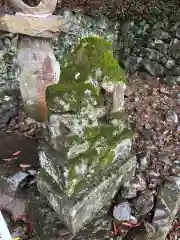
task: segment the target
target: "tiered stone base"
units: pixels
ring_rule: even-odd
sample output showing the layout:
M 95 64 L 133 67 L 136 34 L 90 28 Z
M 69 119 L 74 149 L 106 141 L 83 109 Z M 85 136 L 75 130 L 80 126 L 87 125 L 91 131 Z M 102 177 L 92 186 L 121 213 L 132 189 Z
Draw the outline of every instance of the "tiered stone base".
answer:
M 74 201 L 69 199 L 60 188 L 58 184 L 49 174 L 42 170 L 40 174 L 40 179 L 38 185 L 40 191 L 48 200 L 50 204 L 64 223 L 67 227 L 74 235 L 85 226 L 85 224 L 93 220 L 101 209 L 110 205 L 112 199 L 122 184 L 132 178 L 134 174 L 136 166 L 136 158 L 132 157 L 124 162 L 124 164 L 120 165 L 116 172 L 109 172 L 109 177 L 101 180 L 98 185 L 91 188 L 89 190 L 80 200 L 74 199 Z

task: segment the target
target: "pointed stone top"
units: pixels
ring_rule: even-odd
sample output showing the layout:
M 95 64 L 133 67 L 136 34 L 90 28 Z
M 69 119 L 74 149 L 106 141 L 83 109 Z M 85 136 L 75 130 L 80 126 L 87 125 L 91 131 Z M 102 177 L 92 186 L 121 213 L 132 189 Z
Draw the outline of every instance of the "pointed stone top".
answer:
M 27 14 L 35 14 L 33 15 L 39 14 L 37 15 L 43 14 L 41 15 L 47 14 L 51 14 L 53 13 L 55 9 L 57 4 L 57 0 L 41 0 L 39 4 L 38 5 L 34 7 L 30 6 L 27 4 L 22 0 L 9 0 L 11 5 L 17 12 L 21 12 Z

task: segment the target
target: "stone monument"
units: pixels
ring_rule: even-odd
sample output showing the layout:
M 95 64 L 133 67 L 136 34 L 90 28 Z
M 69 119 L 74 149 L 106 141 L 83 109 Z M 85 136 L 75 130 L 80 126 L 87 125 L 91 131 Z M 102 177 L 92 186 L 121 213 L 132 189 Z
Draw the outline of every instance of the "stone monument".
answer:
M 48 114 L 48 124 L 46 136 L 46 141 L 41 142 L 40 153 L 40 161 L 43 169 L 40 175 L 39 188 L 45 195 L 61 219 L 74 235 L 85 225 L 92 220 L 102 208 L 107 207 L 123 182 L 128 180 L 133 176 L 136 164 L 135 159 L 129 157 L 131 146 L 132 132 L 127 127 L 125 123 L 125 113 L 123 113 L 125 81 L 125 76 L 122 70 L 113 56 L 112 45 L 100 37 L 93 36 L 81 39 L 74 51 L 70 55 L 62 69 L 59 83 L 48 87 L 47 92 Z

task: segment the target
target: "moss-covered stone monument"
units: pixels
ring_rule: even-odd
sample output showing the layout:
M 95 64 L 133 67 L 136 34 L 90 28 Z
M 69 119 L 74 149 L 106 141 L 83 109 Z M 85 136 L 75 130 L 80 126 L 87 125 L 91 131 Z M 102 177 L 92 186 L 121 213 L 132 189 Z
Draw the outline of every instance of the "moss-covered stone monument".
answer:
M 135 167 L 134 157 L 129 159 L 129 155 L 131 148 L 131 141 L 133 134 L 129 128 L 125 125 L 125 114 L 123 110 L 124 99 L 125 79 L 124 73 L 113 56 L 112 44 L 99 37 L 93 36 L 81 39 L 74 50 L 67 59 L 62 67 L 60 79 L 59 83 L 48 87 L 47 92 L 47 102 L 49 112 L 47 134 L 47 140 L 41 143 L 40 154 L 40 160 L 43 168 L 39 184 L 40 192 L 44 192 L 50 203 L 72 233 L 76 234 L 87 222 L 91 221 L 102 208 L 109 205 L 111 199 L 115 194 L 123 181 L 127 180 L 132 177 Z

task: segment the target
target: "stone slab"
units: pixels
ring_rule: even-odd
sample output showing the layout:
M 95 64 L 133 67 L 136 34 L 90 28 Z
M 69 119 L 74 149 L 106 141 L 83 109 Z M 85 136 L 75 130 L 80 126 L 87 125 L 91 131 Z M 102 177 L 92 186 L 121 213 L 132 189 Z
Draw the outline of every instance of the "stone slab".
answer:
M 40 175 L 40 179 L 38 185 L 40 192 L 43 193 L 48 200 L 50 204 L 57 213 L 59 217 L 74 235 L 86 224 L 96 217 L 96 215 L 103 207 L 108 206 L 111 200 L 114 196 L 118 190 L 121 185 L 126 181 L 130 179 L 134 174 L 136 166 L 136 159 L 137 158 L 133 157 L 128 160 L 114 172 L 110 172 L 109 177 L 104 178 L 104 180 L 99 183 L 99 185 L 89 190 L 89 192 L 80 199 L 78 201 L 76 200 L 73 201 L 73 198 L 69 199 L 60 188 L 56 181 L 48 174 L 43 170 L 41 171 Z
M 32 238 L 37 240 L 42 239 L 53 240 L 57 239 L 66 240 L 103 240 L 109 240 L 109 233 L 111 221 L 111 217 L 109 214 L 109 208 L 104 208 L 96 214 L 95 218 L 88 224 L 79 232 L 74 237 L 59 219 L 58 219 L 56 214 L 52 208 L 47 204 L 47 200 L 41 195 L 30 201 L 29 202 L 27 214 L 33 221 L 33 228 L 35 232 L 36 237 Z M 35 208 L 38 211 L 34 211 Z
M 58 36 L 60 32 L 64 30 L 65 31 L 67 24 L 66 20 L 58 16 L 49 16 L 45 18 L 40 18 L 35 16 L 17 15 L 2 15 L 4 16 L 0 16 L 0 29 L 1 31 L 10 32 L 16 34 L 20 34 L 37 37 L 46 38 L 53 38 Z
M 156 229 L 156 234 L 151 238 L 154 240 L 164 240 L 169 232 L 172 226 L 172 223 L 176 215 L 180 205 L 180 179 L 178 176 L 173 183 L 166 183 L 162 189 L 162 190 L 157 201 L 155 214 L 154 217 L 153 223 Z

